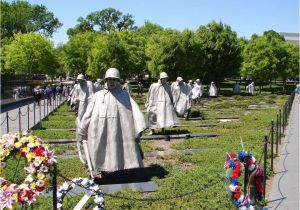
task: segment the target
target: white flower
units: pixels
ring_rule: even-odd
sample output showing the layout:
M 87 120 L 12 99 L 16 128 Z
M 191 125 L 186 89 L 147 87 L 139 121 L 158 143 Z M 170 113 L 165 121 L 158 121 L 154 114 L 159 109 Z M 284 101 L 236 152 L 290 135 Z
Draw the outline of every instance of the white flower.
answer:
M 88 179 L 83 179 L 81 183 L 82 186 L 86 187 L 88 185 L 89 181 Z
M 57 202 L 57 208 L 60 209 L 61 209 L 62 205 L 63 204 L 59 202 L 58 204 Z
M 66 182 L 64 182 L 62 188 L 64 190 L 68 190 L 69 188 L 69 184 Z
M 61 198 L 63 194 L 62 193 L 58 191 L 57 194 L 57 198 L 60 199 Z
M 29 143 L 26 145 L 30 148 L 34 148 L 35 146 L 35 144 L 33 143 Z
M 33 182 L 33 178 L 31 174 L 30 174 L 26 177 L 25 181 L 28 181 L 29 183 Z
M 100 209 L 96 206 L 92 209 L 94 210 L 98 210 Z
M 100 204 L 102 204 L 104 202 L 104 198 L 100 196 L 95 196 L 94 202 Z
M 92 190 L 97 192 L 100 188 L 98 185 L 94 185 L 94 186 L 90 188 Z

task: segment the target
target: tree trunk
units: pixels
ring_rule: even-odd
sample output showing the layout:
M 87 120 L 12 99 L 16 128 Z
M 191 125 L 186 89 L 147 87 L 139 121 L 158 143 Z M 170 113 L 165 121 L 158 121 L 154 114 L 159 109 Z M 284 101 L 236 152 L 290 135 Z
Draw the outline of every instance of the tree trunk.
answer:
M 261 93 L 262 87 L 261 83 L 259 86 L 259 93 Z

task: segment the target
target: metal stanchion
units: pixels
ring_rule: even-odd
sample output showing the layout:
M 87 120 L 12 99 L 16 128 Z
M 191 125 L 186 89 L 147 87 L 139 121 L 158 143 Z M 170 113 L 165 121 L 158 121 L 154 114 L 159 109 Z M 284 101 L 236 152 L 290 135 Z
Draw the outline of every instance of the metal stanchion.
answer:
M 263 182 L 264 186 L 264 190 L 263 193 L 265 199 L 266 185 L 266 175 L 267 159 L 267 151 L 268 137 L 266 134 L 264 137 L 264 164 L 263 169 L 265 174 Z
M 9 119 L 8 112 L 6 112 L 6 117 L 7 129 L 7 133 L 9 133 Z
M 29 103 L 27 107 L 28 115 L 28 131 L 30 127 L 30 122 L 29 109 Z
M 274 156 L 273 151 L 273 147 L 274 135 L 273 137 L 274 133 L 274 121 L 272 118 L 271 125 L 271 169 L 273 172 L 273 160 Z
M 244 193 L 248 192 L 247 191 L 248 179 L 248 158 L 249 158 L 247 153 L 245 153 L 245 164 L 244 162 L 245 166 L 244 181 Z
M 19 107 L 18 111 L 19 115 L 19 133 L 21 133 L 21 109 Z
M 47 98 L 46 100 L 45 98 L 44 100 L 44 114 L 43 119 L 45 117 L 46 111 L 46 103 L 45 105 L 46 101 L 47 100 L 47 104 L 48 102 Z
M 53 171 L 53 177 L 52 181 L 53 187 L 53 210 L 57 210 L 57 164 L 52 165 L 54 166 Z
M 34 120 L 33 126 L 35 126 L 35 120 L 36 122 L 35 117 L 35 112 L 36 106 L 34 102 L 33 108 L 34 112 L 33 110 Z
M 49 102 L 47 98 L 47 100 L 47 117 L 48 115 L 48 108 Z M 51 102 L 51 99 L 50 100 Z
M 278 118 L 279 118 L 277 113 L 276 126 L 276 154 L 278 154 Z
M 281 131 L 282 127 L 280 126 L 282 126 L 281 121 L 281 110 L 279 110 L 279 144 L 281 144 Z

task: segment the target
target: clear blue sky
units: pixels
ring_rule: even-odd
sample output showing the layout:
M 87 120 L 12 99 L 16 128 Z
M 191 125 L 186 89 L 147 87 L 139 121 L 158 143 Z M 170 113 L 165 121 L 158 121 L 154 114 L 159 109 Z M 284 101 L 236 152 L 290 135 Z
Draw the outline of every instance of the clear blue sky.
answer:
M 85 18 L 89 13 L 111 7 L 120 11 L 124 14 L 128 13 L 133 15 L 137 26 L 143 25 L 146 20 L 160 25 L 165 28 L 172 28 L 180 30 L 187 28 L 195 31 L 201 25 L 205 25 L 213 20 L 220 21 L 231 26 L 231 29 L 237 33 L 238 37 L 243 37 L 250 38 L 253 33 L 260 35 L 265 31 L 271 29 L 280 32 L 299 32 L 299 0 L 29 0 L 28 2 L 32 4 L 43 4 L 64 24 L 52 38 L 55 44 L 61 42 L 66 43 L 68 39 L 66 32 L 68 28 L 73 27 L 77 24 L 77 20 L 80 16 Z

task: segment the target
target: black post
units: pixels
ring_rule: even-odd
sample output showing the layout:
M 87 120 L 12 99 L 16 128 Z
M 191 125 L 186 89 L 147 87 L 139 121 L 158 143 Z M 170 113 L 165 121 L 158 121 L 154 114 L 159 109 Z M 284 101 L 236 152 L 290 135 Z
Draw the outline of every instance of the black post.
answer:
M 46 109 L 46 104 L 45 106 L 46 101 L 47 100 L 47 104 L 48 102 L 48 100 L 46 99 L 45 98 L 44 101 L 44 118 L 45 116 L 46 111 L 45 113 Z
M 248 179 L 248 155 L 249 154 L 245 153 L 245 158 L 244 162 L 245 160 L 244 164 L 245 168 L 244 179 L 244 193 L 248 192 L 247 191 Z
M 29 110 L 29 103 L 27 107 L 28 115 L 28 131 L 30 127 L 30 119 L 29 112 L 30 108 Z
M 273 147 L 274 135 L 273 137 L 274 133 L 274 121 L 272 118 L 271 125 L 271 169 L 273 172 L 273 160 L 274 156 L 273 151 Z
M 281 110 L 279 110 L 279 144 L 281 144 L 281 127 L 282 129 L 281 124 L 282 126 L 281 121 Z
M 33 107 L 34 121 L 33 126 L 35 126 L 35 112 L 36 106 L 34 102 Z
M 268 137 L 269 136 L 265 135 L 264 140 L 264 163 L 263 167 L 264 173 L 265 174 L 263 182 L 264 186 L 264 190 L 263 193 L 265 199 L 266 185 L 266 176 L 267 160 L 267 151 Z
M 57 165 L 55 162 L 53 170 L 53 177 L 52 181 L 53 187 L 53 210 L 57 210 Z
M 19 133 L 21 133 L 21 111 L 20 107 L 18 112 L 19 116 Z
M 282 114 L 282 132 L 284 135 L 284 131 L 285 117 L 284 106 L 283 105 Z
M 6 119 L 7 123 L 6 121 L 7 125 L 7 133 L 9 133 L 9 119 L 8 112 L 6 112 Z
M 278 154 L 278 118 L 279 118 L 277 113 L 276 126 L 276 154 Z
M 39 110 L 40 120 L 41 122 L 41 101 L 39 105 Z

